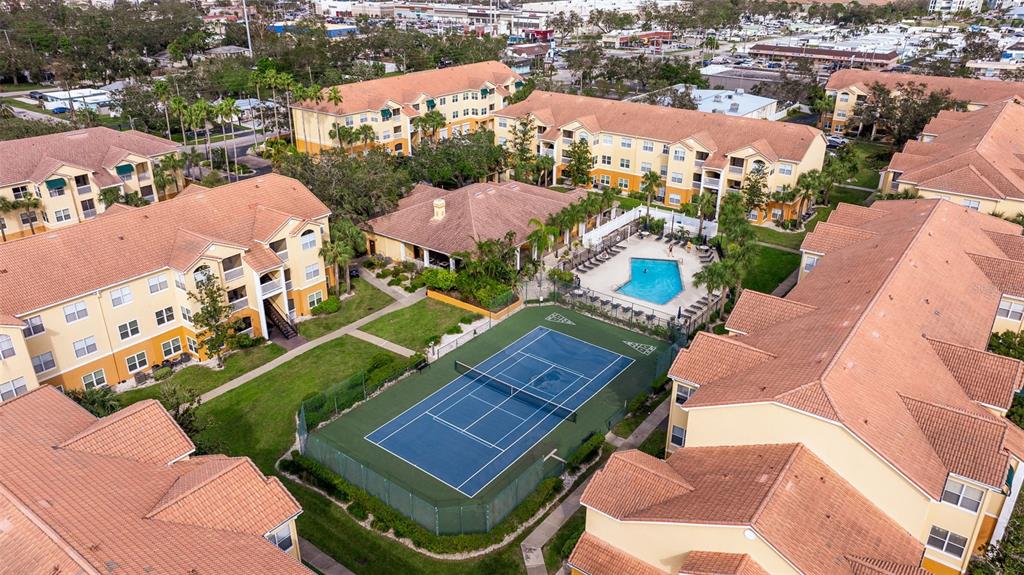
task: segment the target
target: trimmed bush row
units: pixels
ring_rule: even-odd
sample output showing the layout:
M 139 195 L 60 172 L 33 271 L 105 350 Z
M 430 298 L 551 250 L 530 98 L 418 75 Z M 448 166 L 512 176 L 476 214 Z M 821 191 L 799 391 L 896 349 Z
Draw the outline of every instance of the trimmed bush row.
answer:
M 595 432 L 578 448 L 567 458 L 566 464 L 570 471 L 574 472 L 579 469 L 582 465 L 594 459 L 599 454 L 604 443 L 604 437 L 602 434 Z
M 410 539 L 415 546 L 435 553 L 448 554 L 478 550 L 500 542 L 523 523 L 532 517 L 545 505 L 556 498 L 563 489 L 563 481 L 557 477 L 547 479 L 541 482 L 537 489 L 489 532 L 458 535 L 436 535 L 367 492 L 357 487 L 315 460 L 293 450 L 291 459 L 282 460 L 279 465 L 283 471 L 290 473 L 323 490 L 339 501 L 349 503 L 347 512 L 362 522 L 372 513 L 374 519 L 370 527 L 381 532 L 394 531 L 395 536 Z

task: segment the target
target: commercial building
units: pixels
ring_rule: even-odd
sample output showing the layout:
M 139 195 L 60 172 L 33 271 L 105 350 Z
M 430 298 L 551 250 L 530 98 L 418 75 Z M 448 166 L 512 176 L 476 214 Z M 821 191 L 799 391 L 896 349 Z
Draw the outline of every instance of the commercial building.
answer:
M 320 102 L 305 101 L 293 104 L 291 108 L 295 129 L 295 142 L 299 151 L 317 153 L 324 148 L 340 147 L 338 139 L 329 135 L 337 128 L 355 130 L 368 126 L 373 132 L 374 141 L 396 154 L 409 154 L 421 136 L 413 126 L 412 120 L 431 111 L 437 111 L 445 117 L 446 125 L 437 131 L 436 137 L 446 138 L 451 135 L 469 133 L 481 128 L 492 128 L 492 114 L 504 107 L 506 99 L 523 85 L 522 77 L 500 62 L 489 61 L 455 67 L 424 71 L 336 86 L 342 101 L 335 103 L 328 99 L 331 88 L 323 91 L 324 100 Z M 361 139 L 345 146 L 352 150 L 359 150 L 367 141 Z
M 889 68 L 896 65 L 898 61 L 898 55 L 896 51 L 865 51 L 828 48 L 819 48 L 803 46 L 791 46 L 768 44 L 756 44 L 747 51 L 752 58 L 764 58 L 771 62 L 789 62 L 806 61 L 818 68 L 829 66 L 875 70 Z
M 821 121 L 823 130 L 838 133 L 861 128 L 859 122 L 855 122 L 857 105 L 866 101 L 870 94 L 870 87 L 878 82 L 898 94 L 897 85 L 913 83 L 925 86 L 926 92 L 948 90 L 952 98 L 967 102 L 967 110 L 975 110 L 997 103 L 1003 102 L 1010 98 L 1024 96 L 1024 83 L 1006 82 L 967 78 L 941 77 L 848 69 L 838 71 L 830 77 L 825 87 L 827 95 L 835 97 L 835 107 L 830 117 L 826 114 Z
M 613 187 L 625 192 L 640 192 L 643 175 L 650 171 L 659 172 L 665 188 L 658 191 L 657 200 L 674 208 L 689 202 L 695 193 L 719 194 L 729 191 L 738 191 L 752 169 L 765 172 L 768 193 L 784 194 L 793 187 L 800 174 L 822 167 L 825 154 L 825 140 L 820 131 L 813 127 L 642 104 L 539 91 L 534 91 L 527 99 L 497 112 L 496 135 L 500 144 L 507 145 L 513 138 L 512 131 L 518 122 L 532 120 L 537 132 L 534 143 L 538 152 L 556 159 L 555 176 L 566 166 L 568 149 L 577 140 L 589 142 L 595 163 L 591 173 L 592 183 L 602 187 Z M 807 207 L 806 199 L 793 197 L 773 202 L 749 215 L 753 222 L 797 218 Z
M 0 571 L 11 574 L 192 573 L 257 573 L 269 575 L 310 575 L 300 562 L 295 519 L 303 510 L 276 477 L 265 477 L 248 457 L 194 456 L 195 446 L 158 401 L 148 399 L 98 419 L 54 388 L 44 387 L 0 404 L 0 524 Z
M 1024 213 L 1024 137 L 1020 129 L 1024 124 L 1024 104 L 1011 100 L 971 112 L 943 111 L 925 127 L 919 140 L 907 142 L 902 151 L 894 155 L 882 175 L 881 189 L 887 192 L 912 194 L 930 198 L 939 197 L 985 213 L 997 213 L 1011 218 Z
M 476 183 L 454 190 L 445 190 L 422 184 L 415 186 L 411 193 L 400 200 L 396 211 L 367 222 L 368 253 L 385 256 L 397 261 L 414 261 L 425 266 L 455 267 L 454 254 L 475 251 L 477 241 L 502 238 L 509 232 L 514 233 L 522 251 L 532 229 L 529 222 L 534 219 L 545 221 L 547 217 L 586 197 L 586 190 L 576 190 L 565 193 L 523 183 L 511 181 L 500 183 Z M 571 235 L 581 235 L 578 229 Z
M 1022 276 L 1024 241 L 1019 226 L 942 199 L 880 201 L 869 207 L 842 204 L 803 241 L 800 281 L 785 299 L 745 289 L 726 321 L 727 336 L 701 331 L 677 357 L 669 372 L 674 387 L 666 440 L 667 462 L 636 454 L 617 454 L 584 493 L 588 532 L 570 562 L 589 575 L 627 571 L 586 567 L 587 540 L 597 537 L 606 554 L 637 563 L 636 573 L 785 573 L 903 575 L 929 572 L 938 575 L 963 573 L 972 554 L 1001 538 L 1023 482 L 1024 432 L 1004 417 L 1023 381 L 1024 363 L 985 351 L 991 332 L 1020 328 L 1024 306 Z M 697 569 L 709 556 L 750 566 L 748 571 Z
M 703 112 L 758 119 L 773 120 L 777 114 L 777 100 L 748 93 L 745 89 L 739 88 L 734 90 L 724 89 L 701 89 L 687 84 L 678 84 L 662 91 L 656 92 L 662 105 L 670 105 L 670 90 L 675 90 L 681 92 L 688 91 L 696 104 L 698 111 Z M 639 101 L 645 96 L 640 96 L 629 99 L 631 101 Z
M 206 359 L 192 318 L 200 305 L 188 296 L 202 279 L 211 275 L 219 279 L 235 317 L 253 336 L 267 336 L 271 325 L 284 334 L 295 317 L 309 315 L 309 309 L 327 297 L 325 266 L 319 254 L 327 227 L 328 209 L 298 181 L 278 175 L 267 175 L 209 189 L 192 185 L 172 200 L 137 208 L 118 206 L 92 221 L 0 245 L 0 396 L 4 401 L 45 383 L 69 389 L 89 389 L 145 376 L 155 365 L 185 355 Z
M 963 12 L 974 13 L 980 12 L 983 6 L 983 0 L 929 0 L 929 12 L 952 15 Z
M 0 142 L 0 198 L 8 201 L 10 211 L 0 211 L 0 240 L 6 241 L 50 230 L 63 228 L 95 217 L 106 209 L 98 194 L 102 188 L 117 188 L 122 195 L 133 193 L 150 202 L 157 202 L 175 194 L 183 182 L 181 171 L 170 174 L 177 182 L 162 190 L 157 189 L 153 181 L 155 166 L 163 158 L 176 152 L 178 145 L 172 141 L 135 131 L 119 132 L 103 126 L 42 136 Z M 39 200 L 39 207 L 22 207 L 35 201 Z

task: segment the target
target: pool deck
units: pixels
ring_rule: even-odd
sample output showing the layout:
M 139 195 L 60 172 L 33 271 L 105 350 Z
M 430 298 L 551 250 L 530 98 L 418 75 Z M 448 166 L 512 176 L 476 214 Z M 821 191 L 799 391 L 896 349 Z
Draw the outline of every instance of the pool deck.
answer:
M 579 273 L 582 288 L 599 292 L 671 315 L 675 315 L 680 307 L 685 309 L 708 293 L 704 287 L 697 288 L 693 284 L 691 276 L 702 268 L 695 249 L 688 252 L 676 246 L 670 255 L 668 246 L 664 242 L 652 237 L 648 237 L 642 240 L 633 235 L 621 244 L 626 249 L 599 266 L 585 273 Z M 630 280 L 630 258 L 671 259 L 681 262 L 681 274 L 684 290 L 662 306 L 646 300 L 626 296 L 614 290 Z

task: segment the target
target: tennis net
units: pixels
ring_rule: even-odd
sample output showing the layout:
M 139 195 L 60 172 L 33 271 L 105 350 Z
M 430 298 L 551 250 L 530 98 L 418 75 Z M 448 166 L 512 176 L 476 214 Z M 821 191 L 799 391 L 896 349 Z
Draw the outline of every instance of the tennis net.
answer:
M 562 419 L 576 422 L 576 415 L 575 411 L 543 398 L 527 390 L 523 387 L 516 386 L 500 380 L 462 362 L 455 360 L 455 369 L 458 373 L 470 376 L 477 382 L 505 394 L 512 398 L 537 407 Z

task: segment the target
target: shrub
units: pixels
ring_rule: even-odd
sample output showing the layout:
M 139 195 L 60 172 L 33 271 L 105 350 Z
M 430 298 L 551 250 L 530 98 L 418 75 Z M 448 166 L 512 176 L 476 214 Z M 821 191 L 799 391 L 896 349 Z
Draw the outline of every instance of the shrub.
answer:
M 572 285 L 575 279 L 575 275 L 569 271 L 562 270 L 558 268 L 551 268 L 548 273 L 548 278 L 555 283 L 565 285 Z
M 566 463 L 567 467 L 572 471 L 578 470 L 580 466 L 596 457 L 604 443 L 604 436 L 595 432 L 575 451 L 567 458 Z
M 393 356 L 388 353 L 382 351 L 374 354 L 368 362 L 367 371 L 373 371 L 385 366 L 391 365 L 394 361 Z
M 376 273 L 376 277 L 382 279 L 391 276 L 394 270 L 393 270 L 389 268 L 385 268 Z
M 478 313 L 471 313 L 461 316 L 458 323 L 462 324 L 470 324 L 478 320 L 483 318 L 483 315 Z
M 340 308 L 341 303 L 339 298 L 335 296 L 331 296 L 319 304 L 310 309 L 313 315 L 323 315 L 336 313 Z
M 382 533 L 385 533 L 391 530 L 390 525 L 385 521 L 375 516 L 371 523 L 371 528 Z
M 450 270 L 442 268 L 427 268 L 419 277 L 428 288 L 440 291 L 449 291 L 455 288 L 457 274 Z
M 170 377 L 173 373 L 173 369 L 170 367 L 163 367 L 153 371 L 153 376 L 156 381 L 161 381 Z
M 417 265 L 415 262 L 408 260 L 397 263 L 395 266 L 398 270 L 407 274 L 411 274 L 417 270 Z
M 394 286 L 399 285 L 403 283 L 401 279 L 398 278 L 400 277 L 395 277 L 391 279 L 387 282 L 388 287 L 389 286 Z
M 456 324 L 447 329 L 444 333 L 451 335 L 457 335 L 463 333 L 463 330 L 460 324 Z
M 415 292 L 418 288 L 412 284 L 408 284 L 408 285 L 403 286 L 404 291 L 411 293 Z
M 422 273 L 412 279 L 409 285 L 411 289 L 407 289 L 407 291 L 414 291 L 422 287 L 426 286 L 426 282 L 423 278 Z
M 362 521 L 366 520 L 369 514 L 365 506 L 364 506 L 358 501 L 354 501 L 348 506 L 348 510 L 350 514 L 358 520 Z
M 231 344 L 234 349 L 244 349 L 254 347 L 262 344 L 266 340 L 261 337 L 253 337 L 245 333 L 239 333 L 233 335 Z
M 435 345 L 441 343 L 442 336 L 436 334 L 429 337 L 425 340 L 427 345 Z

